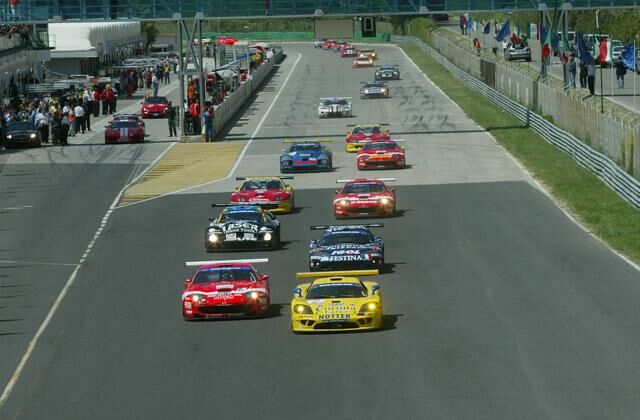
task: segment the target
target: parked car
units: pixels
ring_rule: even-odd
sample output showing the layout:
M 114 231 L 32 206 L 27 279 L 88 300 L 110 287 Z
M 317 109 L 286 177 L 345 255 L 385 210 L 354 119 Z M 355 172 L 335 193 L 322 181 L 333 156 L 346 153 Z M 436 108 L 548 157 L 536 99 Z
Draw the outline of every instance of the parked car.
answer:
M 505 60 L 509 61 L 516 60 L 524 60 L 528 62 L 531 61 L 531 51 L 529 45 L 524 41 L 516 42 L 510 41 L 507 46 L 504 53 L 505 57 Z

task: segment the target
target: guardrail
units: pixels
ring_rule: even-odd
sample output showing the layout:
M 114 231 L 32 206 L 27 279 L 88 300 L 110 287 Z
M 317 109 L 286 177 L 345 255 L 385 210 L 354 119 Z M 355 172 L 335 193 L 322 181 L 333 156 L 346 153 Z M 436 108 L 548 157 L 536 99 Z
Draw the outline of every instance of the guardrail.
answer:
M 216 133 L 220 132 L 225 125 L 230 121 L 247 100 L 261 85 L 268 76 L 274 69 L 276 64 L 282 59 L 284 55 L 281 49 L 274 56 L 272 60 L 261 65 L 251 74 L 251 78 L 234 91 L 230 96 L 226 98 L 216 110 L 213 122 L 213 126 Z
M 468 74 L 453 64 L 444 56 L 415 37 L 397 36 L 392 36 L 392 41 L 399 42 L 412 43 L 420 48 L 441 64 L 458 79 L 472 89 L 479 93 L 504 110 L 508 112 L 542 136 L 545 140 L 569 154 L 581 165 L 590 171 L 626 200 L 637 208 L 640 208 L 640 181 L 630 175 L 621 168 L 611 159 L 586 145 L 569 133 L 559 128 L 534 112 L 505 96 L 474 77 Z

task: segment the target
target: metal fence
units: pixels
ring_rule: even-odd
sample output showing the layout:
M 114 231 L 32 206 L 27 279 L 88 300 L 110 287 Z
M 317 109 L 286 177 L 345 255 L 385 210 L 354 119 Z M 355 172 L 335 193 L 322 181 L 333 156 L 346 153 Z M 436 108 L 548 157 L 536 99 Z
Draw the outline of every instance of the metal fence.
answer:
M 391 40 L 399 42 L 409 42 L 419 47 L 450 71 L 454 76 L 508 113 L 529 126 L 550 143 L 556 146 L 572 156 L 578 163 L 593 173 L 626 200 L 640 209 L 640 181 L 629 174 L 611 159 L 529 109 L 504 95 L 452 63 L 444 56 L 415 37 L 394 36 Z M 595 115 L 591 124 L 601 130 L 608 130 L 603 125 L 616 123 L 600 115 Z M 623 143 L 620 153 L 633 155 L 634 142 Z M 477 68 L 473 66 L 468 67 L 470 73 L 480 75 L 480 64 Z M 629 134 L 629 139 L 637 139 L 637 132 Z M 568 108 L 567 113 L 576 112 Z M 463 66 L 469 62 L 462 61 Z M 551 93 L 543 91 L 543 95 Z M 543 97 L 539 101 L 544 101 Z

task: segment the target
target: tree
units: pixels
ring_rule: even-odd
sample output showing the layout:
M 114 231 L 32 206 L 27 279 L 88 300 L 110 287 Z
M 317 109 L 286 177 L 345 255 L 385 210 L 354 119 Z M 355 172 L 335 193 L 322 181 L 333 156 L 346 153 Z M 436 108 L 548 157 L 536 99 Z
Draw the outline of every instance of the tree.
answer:
M 159 32 L 154 22 L 142 22 L 142 33 L 145 39 L 145 51 L 149 51 L 150 47 L 155 43 Z

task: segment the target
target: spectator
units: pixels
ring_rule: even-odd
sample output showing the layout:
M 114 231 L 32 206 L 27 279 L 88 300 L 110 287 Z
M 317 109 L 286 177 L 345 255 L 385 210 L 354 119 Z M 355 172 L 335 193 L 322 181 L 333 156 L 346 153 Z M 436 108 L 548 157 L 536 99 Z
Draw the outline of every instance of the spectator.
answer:
M 55 113 L 52 113 L 51 126 L 52 142 L 55 146 L 60 143 L 62 118 L 60 112 L 56 111 Z
M 200 108 L 199 104 L 197 100 L 194 100 L 189 107 L 189 113 L 193 121 L 193 133 L 191 134 L 200 134 L 201 132 L 200 109 Z
M 569 71 L 570 83 L 573 88 L 576 88 L 576 75 L 577 67 L 574 54 L 573 56 L 572 54 L 569 61 Z
M 49 143 L 49 119 L 47 111 L 41 109 L 36 113 L 35 118 L 35 125 L 40 131 L 40 135 L 42 143 Z
M 466 31 L 467 23 L 466 17 L 463 15 L 461 15 L 459 20 L 460 24 L 461 33 L 462 35 L 466 35 Z
M 8 1 L 10 8 L 11 13 L 13 20 L 20 20 L 21 16 L 20 15 L 20 7 L 19 0 L 8 0 Z
M 76 119 L 75 114 L 71 111 L 64 113 L 67 117 L 68 131 L 68 136 L 73 137 L 75 137 L 76 131 Z
M 588 63 L 587 68 L 587 82 L 591 97 L 595 95 L 595 71 L 596 73 L 595 65 L 593 60 L 592 60 Z
M 159 80 L 156 74 L 154 73 L 152 77 L 152 83 L 153 93 L 153 97 L 157 97 L 158 95 L 159 84 Z
M 626 74 L 627 70 L 627 68 L 621 59 L 620 59 L 614 64 L 616 71 L 616 77 L 618 85 L 618 89 L 624 89 L 624 78 Z
M 176 122 L 177 118 L 177 107 L 172 106 L 172 102 L 169 102 L 168 115 L 168 117 L 169 137 L 177 136 Z
M 76 117 L 76 124 L 75 131 L 84 134 L 86 130 L 85 111 L 84 106 L 83 108 L 82 104 L 77 104 L 74 109 L 74 113 Z
M 479 40 L 476 38 L 474 38 L 473 41 L 473 46 L 476 55 L 480 56 L 481 50 L 481 46 Z
M 204 117 L 205 121 L 205 141 L 210 142 L 214 141 L 214 131 L 213 124 L 214 114 L 214 110 L 213 105 L 205 109 Z
M 67 113 L 63 113 L 62 117 L 60 121 L 59 143 L 62 145 L 66 145 L 68 144 L 68 140 L 69 132 L 71 124 L 69 119 Z
M 581 60 L 580 65 L 580 75 L 579 73 L 580 81 L 580 85 L 582 89 L 587 88 L 587 75 L 588 77 L 587 63 Z
M 164 73 L 164 83 L 166 84 L 170 84 L 170 68 L 168 63 L 164 63 L 164 69 L 163 67 Z
M 96 118 L 99 116 L 100 112 L 101 96 L 102 96 L 97 86 L 94 86 L 92 96 L 93 96 L 92 105 L 94 117 Z

